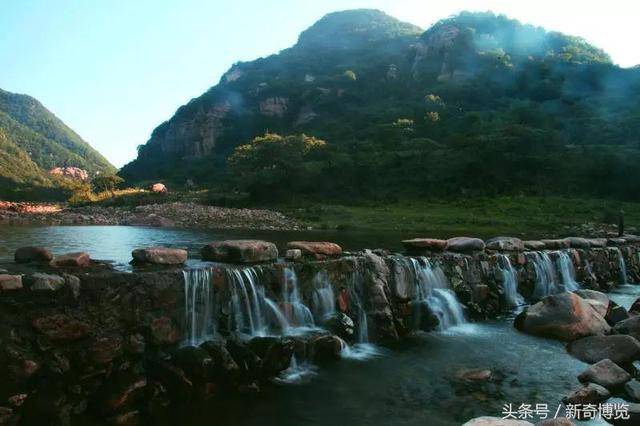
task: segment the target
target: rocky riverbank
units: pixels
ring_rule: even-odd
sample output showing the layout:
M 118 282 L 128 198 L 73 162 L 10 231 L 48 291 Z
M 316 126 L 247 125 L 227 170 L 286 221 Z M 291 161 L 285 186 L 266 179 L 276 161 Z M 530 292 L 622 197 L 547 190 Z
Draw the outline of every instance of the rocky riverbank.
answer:
M 304 229 L 300 222 L 275 211 L 260 209 L 247 209 L 225 208 L 182 202 L 143 205 L 135 207 L 72 207 L 60 204 L 43 204 L 0 202 L 0 224 L 23 225 L 35 224 L 48 225 L 121 225 L 167 227 L 179 227 L 229 229 L 292 230 Z
M 265 392 L 297 363 L 325 364 L 339 361 L 348 352 L 367 342 L 385 344 L 421 331 L 442 330 L 469 320 L 492 318 L 541 299 L 515 322 L 521 330 L 539 335 L 571 339 L 612 332 L 610 322 L 632 318 L 634 314 L 606 302 L 594 292 L 570 297 L 570 303 L 560 303 L 574 283 L 593 290 L 607 291 L 622 282 L 640 282 L 640 253 L 637 237 L 629 236 L 623 239 L 569 239 L 524 242 L 511 237 L 485 241 L 465 237 L 448 240 L 420 239 L 404 241 L 412 257 L 378 250 L 346 253 L 333 243 L 291 242 L 284 260 L 273 244 L 262 241 L 217 241 L 203 248 L 202 257 L 217 262 L 183 270 L 186 252 L 177 249 L 143 248 L 132 253 L 137 265 L 131 273 L 118 272 L 80 252 L 56 256 L 42 248 L 22 248 L 16 252 L 16 262 L 0 266 L 0 368 L 0 424 L 156 424 L 176 404 L 220 398 L 224 395 Z M 550 321 L 559 332 L 535 319 L 547 304 L 556 307 Z M 617 329 L 629 330 L 630 340 L 637 329 L 630 323 Z M 640 357 L 638 350 L 629 356 Z

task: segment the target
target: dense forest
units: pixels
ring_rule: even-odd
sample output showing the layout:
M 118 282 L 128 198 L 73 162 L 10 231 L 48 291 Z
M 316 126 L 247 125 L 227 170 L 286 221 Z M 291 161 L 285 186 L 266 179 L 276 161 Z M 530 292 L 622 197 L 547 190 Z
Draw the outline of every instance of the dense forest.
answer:
M 301 34 L 296 45 L 275 55 L 234 65 L 215 87 L 178 109 L 173 118 L 157 127 L 147 143 L 139 147 L 138 159 L 122 168 L 121 175 L 130 181 L 164 179 L 181 185 L 188 179 L 201 186 L 246 191 L 259 198 L 311 195 L 331 198 L 378 197 L 394 194 L 447 196 L 465 194 L 564 194 L 637 199 L 640 195 L 640 176 L 636 173 L 640 152 L 640 68 L 623 69 L 613 64 L 606 53 L 579 38 L 552 32 L 489 13 L 464 13 L 441 21 L 424 31 L 374 10 L 357 10 L 329 14 Z M 286 149 L 261 150 L 260 169 L 249 173 L 228 159 L 238 147 L 267 134 L 285 142 L 288 136 L 304 134 L 325 141 L 321 148 L 300 154 Z

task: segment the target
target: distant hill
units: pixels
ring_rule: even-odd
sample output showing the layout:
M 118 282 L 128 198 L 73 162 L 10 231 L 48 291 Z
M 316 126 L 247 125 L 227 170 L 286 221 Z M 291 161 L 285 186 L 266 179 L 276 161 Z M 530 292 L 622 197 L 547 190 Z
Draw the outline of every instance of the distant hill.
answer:
M 200 185 L 232 185 L 242 190 L 243 183 L 228 170 L 226 159 L 235 148 L 268 131 L 286 135 L 304 133 L 327 141 L 325 150 L 306 164 L 289 191 L 328 197 L 380 196 L 404 194 L 423 196 L 468 194 L 529 193 L 581 194 L 627 198 L 640 198 L 640 178 L 637 165 L 640 160 L 640 70 L 616 67 L 606 53 L 577 37 L 551 32 L 491 13 L 465 13 L 440 21 L 425 31 L 375 10 L 352 10 L 328 14 L 302 33 L 294 46 L 269 57 L 234 64 L 215 86 L 177 110 L 172 118 L 156 127 L 147 143 L 139 147 L 138 157 L 120 171 L 128 180 L 171 179 L 180 183 L 190 178 Z M 272 193 L 265 182 L 266 194 Z
M 61 179 L 50 176 L 48 171 L 56 167 L 70 166 L 85 169 L 91 177 L 98 173 L 111 175 L 117 171 L 106 159 L 39 102 L 30 96 L 11 93 L 0 89 L 0 198 L 10 199 L 15 198 L 27 199 L 31 197 L 44 198 L 55 188 L 60 187 Z

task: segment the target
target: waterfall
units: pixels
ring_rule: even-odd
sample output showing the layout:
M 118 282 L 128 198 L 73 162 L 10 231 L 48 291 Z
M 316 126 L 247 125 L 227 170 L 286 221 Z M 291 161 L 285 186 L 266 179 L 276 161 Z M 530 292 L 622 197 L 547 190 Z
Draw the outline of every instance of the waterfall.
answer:
M 355 271 L 353 274 L 353 284 L 350 289 L 350 298 L 357 313 L 357 343 L 365 344 L 369 342 L 368 331 L 368 325 L 367 314 L 359 294 L 358 289 L 361 288 L 360 282 L 361 276 L 359 272 Z
M 580 285 L 576 282 L 575 277 L 575 269 L 569 253 L 565 251 L 558 251 L 558 268 L 564 289 L 564 291 L 574 291 L 579 289 Z
M 314 293 L 313 294 L 313 307 L 315 316 L 318 321 L 322 323 L 332 315 L 335 311 L 335 295 L 331 284 L 325 271 L 322 271 L 317 273 L 313 280 Z
M 619 272 L 620 278 L 619 276 L 620 284 L 626 284 L 627 282 L 627 276 L 626 263 L 621 251 L 620 248 L 616 247 L 617 254 L 618 260 Z
M 283 272 L 284 274 L 284 282 L 282 294 L 283 310 L 288 321 L 293 327 L 311 327 L 315 326 L 313 315 L 311 311 L 302 301 L 298 287 L 298 280 L 296 272 L 289 268 L 285 268 Z
M 533 294 L 533 299 L 539 299 L 552 294 L 558 293 L 558 289 L 555 269 L 552 261 L 548 253 L 544 252 L 534 252 L 534 261 L 533 263 L 536 276 L 535 286 Z
M 499 257 L 501 265 L 499 265 L 499 269 L 502 275 L 503 279 L 502 281 L 505 301 L 509 308 L 513 308 L 524 304 L 523 298 L 518 291 L 518 279 L 517 272 L 513 267 L 508 256 L 506 255 L 500 255 Z
M 185 321 L 184 325 L 185 329 L 186 340 L 185 344 L 192 346 L 196 346 L 206 340 L 210 339 L 215 336 L 216 330 L 214 319 L 214 302 L 213 298 L 214 294 L 211 283 L 211 269 L 207 268 L 205 269 L 189 269 L 183 271 L 185 315 Z
M 415 282 L 415 300 L 418 306 L 416 317 L 417 326 L 420 327 L 421 314 L 420 309 L 420 304 L 425 304 L 438 321 L 437 329 L 441 331 L 450 327 L 462 324 L 466 322 L 462 306 L 457 299 L 456 295 L 449 287 L 449 283 L 440 267 L 432 267 L 427 258 L 414 259 L 416 258 L 410 258 L 413 273 Z

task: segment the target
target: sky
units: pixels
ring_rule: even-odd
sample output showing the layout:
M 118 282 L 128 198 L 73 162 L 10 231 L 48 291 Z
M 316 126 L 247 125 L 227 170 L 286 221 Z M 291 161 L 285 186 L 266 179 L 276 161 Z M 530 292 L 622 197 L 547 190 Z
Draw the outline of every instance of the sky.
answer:
M 640 51 L 637 44 L 640 39 L 640 2 L 633 0 L 437 0 L 223 0 L 0 0 L 0 89 L 34 96 L 118 167 L 134 159 L 137 146 L 146 142 L 155 127 L 171 117 L 177 108 L 216 84 L 222 75 L 234 62 L 251 60 L 277 52 L 294 44 L 299 34 L 328 12 L 356 8 L 374 8 L 426 29 L 435 22 L 463 10 L 499 12 L 523 22 L 582 37 L 608 52 L 615 63 L 625 67 L 640 64 Z

